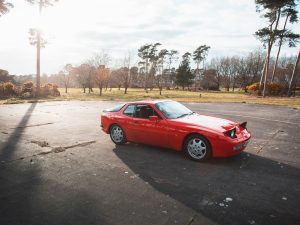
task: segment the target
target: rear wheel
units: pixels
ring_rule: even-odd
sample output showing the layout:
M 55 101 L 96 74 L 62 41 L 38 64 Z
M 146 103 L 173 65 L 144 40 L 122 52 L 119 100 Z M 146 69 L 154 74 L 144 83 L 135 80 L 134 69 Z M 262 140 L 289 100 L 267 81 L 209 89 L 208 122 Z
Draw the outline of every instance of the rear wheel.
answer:
M 184 149 L 187 156 L 193 160 L 198 161 L 202 161 L 206 160 L 211 157 L 211 148 L 209 143 L 207 140 L 207 139 L 200 135 L 194 134 L 196 135 L 192 135 L 187 138 L 184 143 Z
M 112 125 L 112 127 L 110 129 L 110 135 L 111 139 L 115 144 L 119 145 L 123 144 L 127 142 L 125 134 L 123 130 L 119 125 L 115 124 L 116 125 Z

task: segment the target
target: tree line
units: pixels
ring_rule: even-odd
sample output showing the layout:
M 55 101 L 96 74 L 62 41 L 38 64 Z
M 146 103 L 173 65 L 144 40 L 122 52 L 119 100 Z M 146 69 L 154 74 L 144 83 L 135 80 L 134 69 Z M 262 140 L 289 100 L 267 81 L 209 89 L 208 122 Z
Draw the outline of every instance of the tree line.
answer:
M 219 90 L 223 88 L 227 91 L 243 90 L 247 91 L 247 86 L 256 82 L 260 82 L 264 69 L 264 65 L 266 54 L 263 50 L 256 50 L 243 56 L 229 56 L 215 57 L 200 66 L 199 64 L 205 59 L 209 48 L 200 54 L 198 49 L 204 49 L 197 47 L 193 53 L 186 52 L 179 58 L 179 53 L 175 50 L 167 50 L 162 48 L 160 51 L 153 49 L 154 57 L 150 53 L 149 58 L 145 58 L 143 55 L 139 54 L 139 61 L 135 62 L 131 54 L 126 54 L 122 60 L 113 60 L 111 56 L 106 52 L 102 51 L 79 65 L 66 64 L 57 74 L 53 74 L 48 77 L 45 73 L 41 77 L 41 83 L 55 83 L 62 87 L 68 92 L 68 88 L 73 87 L 82 88 L 84 93 L 92 93 L 94 88 L 98 88 L 100 96 L 104 91 L 109 91 L 113 88 L 124 88 L 124 94 L 127 94 L 129 88 L 144 88 L 146 92 L 150 91 L 157 87 L 162 95 L 162 90 L 175 89 L 186 89 L 195 91 L 204 90 Z M 277 69 L 274 75 L 274 82 L 279 83 L 287 88 L 290 80 L 293 73 L 296 56 L 287 57 L 282 55 L 277 61 Z M 0 81 L 14 80 L 16 82 L 21 84 L 29 80 L 34 80 L 35 76 L 10 76 L 6 70 L 6 76 L 0 76 Z M 274 66 L 276 58 L 270 57 L 270 65 Z M 108 67 L 114 61 L 119 65 L 112 68 Z M 155 44 L 146 44 L 155 48 L 159 45 Z M 299 76 L 295 81 L 300 83 Z M 298 71 L 300 69 L 298 64 Z

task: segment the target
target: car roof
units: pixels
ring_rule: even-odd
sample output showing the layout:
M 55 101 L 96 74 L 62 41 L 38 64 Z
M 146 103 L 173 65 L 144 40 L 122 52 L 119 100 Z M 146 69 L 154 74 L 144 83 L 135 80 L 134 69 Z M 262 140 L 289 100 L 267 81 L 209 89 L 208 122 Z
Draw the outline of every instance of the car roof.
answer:
M 166 99 L 155 99 L 157 100 L 153 99 L 148 99 L 150 100 L 146 100 L 136 101 L 128 102 L 125 104 L 155 104 L 159 102 L 172 101 L 174 100 Z

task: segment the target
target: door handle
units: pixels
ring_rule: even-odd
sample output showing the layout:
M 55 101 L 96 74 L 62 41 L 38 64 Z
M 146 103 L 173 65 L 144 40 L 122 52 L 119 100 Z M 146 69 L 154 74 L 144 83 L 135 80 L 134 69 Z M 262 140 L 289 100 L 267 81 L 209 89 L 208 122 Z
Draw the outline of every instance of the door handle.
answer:
M 133 123 L 138 124 L 140 122 L 136 121 L 133 121 Z

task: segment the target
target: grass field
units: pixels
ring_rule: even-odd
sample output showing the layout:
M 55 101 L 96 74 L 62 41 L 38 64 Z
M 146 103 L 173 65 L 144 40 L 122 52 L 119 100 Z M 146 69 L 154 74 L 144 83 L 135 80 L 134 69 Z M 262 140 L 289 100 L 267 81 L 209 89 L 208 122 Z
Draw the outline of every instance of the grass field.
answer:
M 287 106 L 300 108 L 300 97 L 294 97 L 290 98 L 284 97 L 269 97 L 263 98 L 245 94 L 242 92 L 227 92 L 223 91 L 217 92 L 209 92 L 205 91 L 201 92 L 195 92 L 176 90 L 163 90 L 162 96 L 159 95 L 159 91 L 155 89 L 147 93 L 142 89 L 128 89 L 128 94 L 124 94 L 124 89 L 119 90 L 115 88 L 110 91 L 109 90 L 105 91 L 103 89 L 103 95 L 99 97 L 99 89 L 93 88 L 94 92 L 89 94 L 90 93 L 83 93 L 83 90 L 78 88 L 68 88 L 68 94 L 64 93 L 64 89 L 60 89 L 61 95 L 60 97 L 51 98 L 44 99 L 42 98 L 37 101 L 45 101 L 76 100 L 93 100 L 116 101 L 130 101 L 148 99 L 171 99 L 183 102 L 234 102 L 239 103 L 260 104 L 264 104 L 283 105 Z M 26 100 L 15 98 L 17 99 L 0 100 L 0 104 L 8 104 L 28 102 L 32 102 L 37 100 Z

